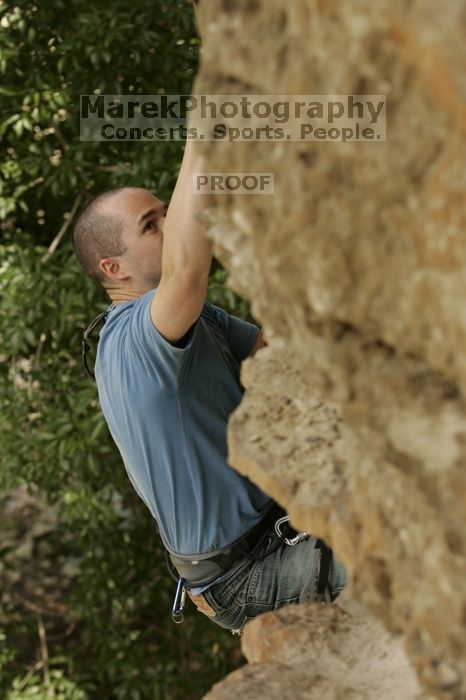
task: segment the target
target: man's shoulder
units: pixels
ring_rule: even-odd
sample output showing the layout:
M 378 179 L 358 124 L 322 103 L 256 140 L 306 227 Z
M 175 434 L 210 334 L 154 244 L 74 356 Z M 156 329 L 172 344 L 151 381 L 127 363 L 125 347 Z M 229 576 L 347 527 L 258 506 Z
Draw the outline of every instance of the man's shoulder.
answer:
M 134 299 L 129 300 L 117 305 L 113 303 L 108 307 L 107 312 L 106 322 L 102 329 L 101 336 L 106 334 L 109 331 L 120 330 L 137 318 L 144 319 L 143 315 L 141 315 L 141 311 L 150 304 L 152 298 L 155 292 L 154 289 Z
M 153 289 L 137 298 L 119 305 L 113 305 L 109 307 L 106 322 L 100 333 L 100 339 L 103 345 L 114 346 L 114 343 L 123 344 L 129 346 L 134 345 L 137 352 L 144 349 L 147 344 L 151 347 L 161 345 L 165 351 L 172 349 L 175 353 L 186 348 L 192 338 L 197 337 L 197 342 L 201 342 L 204 332 L 197 326 L 203 326 L 204 331 L 218 333 L 225 333 L 224 311 L 206 299 L 199 317 L 178 342 L 172 343 L 161 336 L 152 321 L 150 310 L 150 304 L 157 289 Z

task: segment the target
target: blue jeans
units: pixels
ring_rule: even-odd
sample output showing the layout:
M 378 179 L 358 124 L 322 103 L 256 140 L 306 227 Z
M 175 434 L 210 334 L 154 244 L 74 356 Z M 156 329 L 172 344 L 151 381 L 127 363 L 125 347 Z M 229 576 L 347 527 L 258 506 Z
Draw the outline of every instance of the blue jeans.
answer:
M 320 550 L 315 548 L 316 539 L 312 536 L 292 547 L 282 541 L 279 547 L 263 558 L 256 560 L 247 560 L 238 565 L 223 582 L 211 585 L 202 595 L 215 614 L 209 614 L 210 620 L 238 635 L 246 621 L 268 611 L 275 610 L 285 605 L 317 600 L 317 583 L 319 571 Z M 324 602 L 331 602 L 340 594 L 347 582 L 347 573 L 344 567 L 332 556 L 329 573 L 329 581 L 324 596 Z M 255 554 L 262 554 L 272 547 L 280 537 L 272 530 Z

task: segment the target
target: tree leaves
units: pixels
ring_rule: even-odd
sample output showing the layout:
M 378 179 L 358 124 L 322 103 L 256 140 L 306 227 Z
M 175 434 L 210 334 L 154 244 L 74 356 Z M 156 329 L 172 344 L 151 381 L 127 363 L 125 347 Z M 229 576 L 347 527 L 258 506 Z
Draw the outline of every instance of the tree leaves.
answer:
M 152 517 L 133 490 L 99 408 L 96 386 L 85 374 L 81 361 L 81 334 L 91 319 L 109 305 L 102 289 L 83 276 L 66 234 L 45 264 L 42 259 L 63 225 L 80 191 L 84 195 L 122 184 L 140 185 L 168 200 L 175 183 L 183 148 L 183 143 L 90 143 L 79 141 L 79 94 L 126 94 L 133 85 L 135 94 L 190 94 L 198 57 L 199 41 L 194 26 L 191 5 L 184 0 L 124 1 L 100 2 L 50 0 L 42 3 L 18 2 L 12 7 L 3 2 L 0 35 L 0 141 L 4 155 L 0 169 L 0 493 L 22 483 L 43 493 L 49 503 L 59 505 L 60 526 L 49 544 L 65 608 L 69 609 L 77 628 L 67 636 L 60 636 L 71 620 L 44 616 L 44 624 L 51 637 L 49 680 L 58 699 L 79 700 L 92 697 L 150 700 L 200 698 L 213 683 L 241 661 L 239 655 L 229 658 L 239 643 L 192 610 L 181 631 L 170 623 L 170 610 L 174 588 L 165 568 Z M 6 605 L 0 592 L 0 606 L 4 610 L 5 651 L 0 652 L 0 697 L 44 700 L 50 696 L 41 671 L 33 671 L 37 642 L 37 621 L 18 597 Z M 214 261 L 208 298 L 247 318 L 249 307 L 224 286 L 226 272 Z M 66 565 L 73 574 L 71 588 L 66 590 L 60 572 Z M 19 591 L 32 572 L 18 564 Z M 30 569 L 39 571 L 43 556 L 28 563 Z

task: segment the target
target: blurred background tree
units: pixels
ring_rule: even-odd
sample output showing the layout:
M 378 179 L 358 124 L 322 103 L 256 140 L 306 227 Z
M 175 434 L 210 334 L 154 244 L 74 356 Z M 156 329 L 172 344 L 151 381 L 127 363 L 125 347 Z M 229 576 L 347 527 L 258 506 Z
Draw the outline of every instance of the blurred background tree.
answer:
M 175 184 L 184 146 L 181 142 L 82 142 L 79 138 L 79 95 L 84 94 L 190 94 L 197 67 L 199 44 L 190 0 L 124 0 L 0 2 L 0 139 L 3 157 L 0 167 L 0 495 L 3 515 L 0 575 L 0 696 L 9 700 L 82 700 L 96 698 L 124 700 L 197 699 L 217 680 L 243 662 L 237 640 L 190 607 L 183 626 L 174 626 L 170 614 L 175 584 L 166 571 L 151 515 L 133 491 L 100 411 L 95 384 L 83 373 L 80 355 L 82 329 L 110 303 L 103 290 L 84 276 L 70 248 L 69 225 L 75 212 L 88 196 L 110 187 L 125 184 L 145 187 L 167 202 Z M 207 298 L 237 315 L 252 321 L 248 304 L 225 287 L 226 272 L 214 258 Z

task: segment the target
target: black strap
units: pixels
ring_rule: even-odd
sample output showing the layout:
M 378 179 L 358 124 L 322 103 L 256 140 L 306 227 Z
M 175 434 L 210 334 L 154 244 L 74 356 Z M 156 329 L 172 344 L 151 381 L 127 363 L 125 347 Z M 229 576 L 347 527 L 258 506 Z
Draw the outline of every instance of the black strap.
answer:
M 245 552 L 245 557 L 250 560 L 254 561 L 265 558 L 275 551 L 283 544 L 283 541 L 280 537 L 275 543 L 275 544 L 268 548 L 266 550 L 255 555 L 247 552 Z M 254 549 L 260 548 L 265 540 L 265 539 L 268 534 L 267 531 Z
M 261 533 L 252 549 L 250 543 L 244 547 L 244 543 L 240 543 L 240 546 L 243 547 L 244 556 L 249 560 L 254 561 L 265 558 L 278 549 L 283 543 L 283 539 L 279 538 L 274 545 L 257 554 L 253 554 L 261 549 L 263 544 L 268 536 L 274 529 L 274 525 L 277 519 L 286 513 L 277 503 L 273 508 L 271 508 L 268 514 L 261 523 Z
M 330 565 L 332 558 L 332 551 L 322 540 L 318 539 L 316 542 L 315 547 L 321 549 L 321 554 L 319 574 L 317 590 L 318 595 L 324 596 L 328 581 Z
M 178 582 L 180 576 L 170 559 L 168 550 L 166 549 L 159 534 L 160 541 L 164 555 L 166 567 L 170 575 L 174 580 Z
M 95 318 L 93 320 L 85 331 L 83 335 L 81 343 L 82 347 L 82 357 L 85 369 L 88 375 L 95 380 L 95 375 L 93 371 L 89 366 L 87 359 L 87 354 L 91 348 L 87 341 L 91 338 L 92 333 L 100 322 L 105 323 L 111 307 L 105 311 L 101 313 Z

